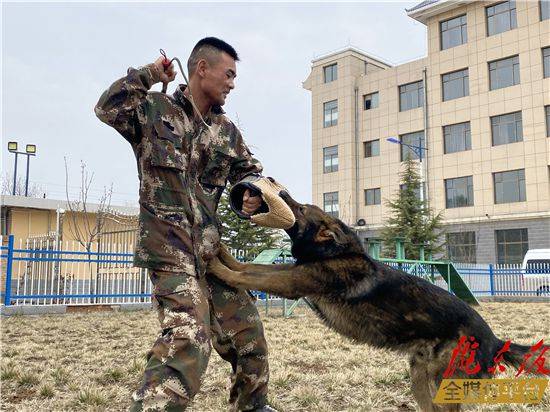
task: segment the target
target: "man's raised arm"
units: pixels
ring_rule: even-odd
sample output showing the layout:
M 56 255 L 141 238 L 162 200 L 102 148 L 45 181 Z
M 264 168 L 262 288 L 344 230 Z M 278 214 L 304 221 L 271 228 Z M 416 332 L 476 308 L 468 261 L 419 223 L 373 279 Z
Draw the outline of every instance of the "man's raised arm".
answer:
M 165 58 L 161 56 L 153 63 L 137 69 L 130 68 L 127 75 L 113 83 L 101 96 L 95 108 L 95 113 L 100 120 L 116 129 L 123 137 L 131 143 L 135 143 L 139 142 L 141 134 L 139 128 L 145 116 L 144 106 L 148 90 L 156 83 L 161 82 L 169 82 L 173 80 L 176 74 L 171 64 L 165 71 L 162 63 Z

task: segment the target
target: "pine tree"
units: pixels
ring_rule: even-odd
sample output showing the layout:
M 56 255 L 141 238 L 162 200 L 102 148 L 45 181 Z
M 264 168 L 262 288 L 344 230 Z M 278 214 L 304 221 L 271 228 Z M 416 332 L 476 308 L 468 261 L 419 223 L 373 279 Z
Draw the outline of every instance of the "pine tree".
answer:
M 228 191 L 223 192 L 218 208 L 218 217 L 222 225 L 222 231 L 221 235 L 222 241 L 231 249 L 237 250 L 239 254 L 244 254 L 246 259 L 251 259 L 265 249 L 278 248 L 283 247 L 284 239 L 286 235 L 283 231 L 256 225 L 247 220 L 239 218 L 230 208 L 229 202 Z
M 421 183 L 416 163 L 408 157 L 404 164 L 404 170 L 400 173 L 401 189 L 394 199 L 385 201 L 391 211 L 381 235 L 384 245 L 384 252 L 386 256 L 395 256 L 395 238 L 404 238 L 405 248 L 405 256 L 409 259 L 419 259 L 420 246 L 424 246 L 425 257 L 441 253 L 444 246 L 438 242 L 442 229 L 442 212 L 436 213 L 428 207 L 426 201 L 422 201 L 419 196 Z

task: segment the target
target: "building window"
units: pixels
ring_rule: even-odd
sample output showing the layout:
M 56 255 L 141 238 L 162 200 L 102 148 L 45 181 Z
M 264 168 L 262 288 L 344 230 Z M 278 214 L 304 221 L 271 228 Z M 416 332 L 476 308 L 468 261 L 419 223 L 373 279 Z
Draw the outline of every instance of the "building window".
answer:
M 489 63 L 490 90 L 494 90 L 515 85 L 520 83 L 519 64 L 519 56 L 515 56 L 495 61 Z
M 408 84 L 399 86 L 400 111 L 404 111 L 412 109 L 423 106 L 424 94 L 423 82 L 421 81 Z
M 364 96 L 364 110 L 367 110 L 377 108 L 379 105 L 379 94 L 380 93 L 376 92 L 374 93 L 368 94 Z
M 473 177 L 471 176 L 449 179 L 445 179 L 446 204 L 446 208 L 451 208 L 472 206 L 474 205 L 473 184 Z
M 550 137 L 550 106 L 545 106 L 546 128 L 546 136 L 549 137 Z
M 490 36 L 517 28 L 517 21 L 515 1 L 506 1 L 486 8 L 487 28 L 487 35 Z
M 324 211 L 330 215 L 338 219 L 339 215 L 338 196 L 338 192 L 331 192 L 329 193 L 324 193 L 323 196 Z
M 528 249 L 528 231 L 525 227 L 520 229 L 515 229 L 497 230 L 495 231 L 497 255 L 497 264 L 517 264 L 522 263 L 524 257 Z
M 338 121 L 338 104 L 337 100 L 335 100 L 324 103 L 324 127 L 328 127 L 332 126 L 337 125 Z
M 515 112 L 509 114 L 494 116 L 490 118 L 491 122 L 492 144 L 494 146 L 523 141 L 522 132 L 522 116 L 521 112 Z
M 379 156 L 380 154 L 379 143 L 379 139 L 378 139 L 376 140 L 375 140 L 364 142 L 364 157 L 369 158 L 367 157 L 372 157 Z
M 375 188 L 373 189 L 369 189 L 365 190 L 365 204 L 368 205 L 377 205 L 381 204 L 381 189 L 379 188 Z
M 443 50 L 457 46 L 463 44 L 467 43 L 467 26 L 466 15 L 462 15 L 445 21 L 440 22 L 441 44 L 441 50 Z
M 323 167 L 324 173 L 329 173 L 338 171 L 338 146 L 330 146 L 332 147 L 323 148 Z
M 471 140 L 470 123 L 468 122 L 456 124 L 443 127 L 444 141 L 444 153 L 451 153 L 469 150 L 471 150 Z
M 422 186 L 424 194 L 425 192 L 426 194 L 426 186 L 425 182 L 422 182 L 422 184 L 420 187 L 420 185 L 415 189 L 414 190 L 415 197 L 420 200 L 422 200 L 421 198 L 421 194 L 420 190 L 421 186 Z M 400 184 L 399 188 L 400 190 L 400 192 L 407 189 L 407 185 L 405 184 Z
M 422 153 L 423 158 L 425 155 L 425 144 L 424 131 L 417 132 L 406 134 L 401 135 L 400 138 L 402 144 L 400 145 L 401 151 L 401 162 L 408 158 L 413 159 L 419 159 L 419 153 Z M 408 147 L 413 145 L 414 149 L 410 147 Z
M 545 20 L 550 18 L 550 0 L 541 0 L 540 2 L 539 0 L 540 17 L 541 21 Z
M 337 65 L 336 63 L 331 65 L 323 67 L 324 73 L 324 83 L 328 83 L 337 80 Z
M 517 202 L 526 201 L 525 178 L 525 174 L 524 169 L 520 169 L 504 172 L 498 172 L 493 174 L 494 184 L 494 190 L 495 202 L 496 204 Z
M 442 76 L 443 102 L 444 101 L 450 100 L 470 95 L 469 94 L 469 82 L 468 69 L 464 69 L 443 75 Z
M 447 253 L 448 259 L 454 262 L 465 263 L 476 263 L 476 235 L 474 231 L 465 232 L 447 233 L 446 238 Z
M 543 59 L 543 74 L 544 78 L 546 78 L 550 77 L 550 47 L 547 47 L 542 49 Z

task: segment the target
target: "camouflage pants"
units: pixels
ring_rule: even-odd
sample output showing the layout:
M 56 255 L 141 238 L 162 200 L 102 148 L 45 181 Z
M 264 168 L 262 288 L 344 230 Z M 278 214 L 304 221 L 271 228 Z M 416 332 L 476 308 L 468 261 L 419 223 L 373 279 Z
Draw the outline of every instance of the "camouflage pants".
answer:
M 149 353 L 142 386 L 133 395 L 134 402 L 130 411 L 183 411 L 199 390 L 202 376 L 206 369 L 212 345 L 221 357 L 232 364 L 232 385 L 230 391 L 230 410 L 248 410 L 263 406 L 266 402 L 268 377 L 267 347 L 259 314 L 251 297 L 244 291 L 228 287 L 214 277 L 198 278 L 184 273 L 152 272 L 150 276 L 153 284 L 154 303 L 157 309 L 161 326 L 161 333 Z

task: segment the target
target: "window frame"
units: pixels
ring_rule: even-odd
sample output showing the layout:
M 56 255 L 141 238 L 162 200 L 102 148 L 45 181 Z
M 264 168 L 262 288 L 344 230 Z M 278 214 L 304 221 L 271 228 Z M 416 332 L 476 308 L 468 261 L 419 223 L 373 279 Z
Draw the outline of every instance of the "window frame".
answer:
M 324 147 L 323 150 L 323 172 L 324 174 L 337 172 L 339 168 L 338 147 L 338 145 L 332 145 L 334 146 Z M 326 163 L 327 159 L 328 155 L 330 160 L 331 164 L 327 167 Z M 327 155 L 327 151 L 335 148 L 335 153 L 328 153 Z M 334 162 L 334 159 L 336 159 L 336 162 Z
M 464 231 L 462 232 L 446 232 L 446 250 L 448 259 L 454 261 L 461 263 L 477 263 L 477 246 L 476 231 Z M 451 253 L 451 248 L 458 249 L 467 250 L 467 253 Z M 456 237 L 457 242 L 450 242 L 451 237 Z M 462 258 L 464 260 L 458 260 Z
M 365 206 L 369 206 L 380 205 L 381 203 L 381 188 L 379 187 L 375 188 L 365 189 L 364 194 L 364 200 Z M 370 203 L 368 202 L 369 198 L 369 193 L 373 193 L 372 198 L 373 202 L 375 203 Z
M 379 107 L 379 92 L 377 91 L 375 92 L 369 93 L 364 95 L 363 98 L 363 110 L 371 110 Z M 369 108 L 366 108 L 367 99 L 370 95 L 372 97 L 376 96 L 375 102 L 376 100 L 376 105 L 374 106 L 372 105 L 373 99 L 370 100 L 371 104 Z
M 464 97 L 469 96 L 469 71 L 468 67 L 461 69 L 457 70 L 447 73 L 441 75 L 441 80 L 442 100 L 443 102 L 453 100 Z M 462 79 L 462 95 L 454 97 L 446 97 L 445 88 L 446 83 L 448 86 L 451 82 L 455 82 Z M 465 71 L 466 75 L 459 78 L 453 79 L 449 78 L 453 75 L 459 73 L 463 73 Z M 444 78 L 449 77 L 447 81 Z
M 445 209 L 451 209 L 463 207 L 469 207 L 474 206 L 474 194 L 473 175 L 468 175 L 454 178 L 444 179 L 445 195 Z M 466 196 L 465 194 L 466 204 L 459 204 L 456 195 L 460 195 L 463 193 L 458 193 L 458 191 L 463 189 L 463 187 L 453 187 L 449 188 L 449 184 L 459 180 L 462 180 L 467 178 L 465 186 Z M 449 190 L 452 190 L 456 192 L 450 202 Z
M 516 112 L 506 113 L 489 117 L 491 133 L 492 147 L 520 142 L 524 141 L 523 140 L 523 129 L 522 114 L 521 110 Z M 501 142 L 495 143 L 494 120 L 502 118 L 514 115 L 515 119 L 514 120 L 515 140 L 511 141 Z M 519 113 L 519 121 L 518 121 L 517 116 Z M 498 129 L 501 130 L 500 123 Z M 510 123 L 501 123 L 505 125 Z M 518 129 L 518 122 L 520 124 Z M 499 138 L 502 139 L 500 136 L 499 134 Z
M 549 137 L 550 137 L 550 105 L 546 105 L 545 107 L 544 105 L 545 114 L 546 132 L 546 136 Z
M 495 253 L 497 264 L 517 264 L 522 263 L 523 259 L 525 255 L 529 249 L 529 243 L 528 228 L 509 228 L 505 229 L 499 229 L 495 230 L 494 236 L 495 246 Z M 506 253 L 509 246 L 506 245 L 516 245 L 519 244 L 522 249 L 522 254 L 521 259 L 513 260 L 507 259 L 507 257 L 512 255 L 510 253 Z M 513 231 L 519 231 L 520 237 L 519 235 L 520 240 L 516 241 L 508 240 L 500 241 L 499 236 L 501 234 L 505 237 L 507 233 L 508 235 Z M 499 245 L 503 244 L 504 248 L 503 248 L 505 252 L 502 258 L 499 249 Z
M 380 156 L 380 139 L 372 139 L 374 140 L 370 140 L 363 142 L 364 154 L 364 158 L 368 158 Z M 375 143 L 373 142 L 377 142 L 379 143 L 375 146 L 377 147 L 378 153 L 373 155 L 372 152 L 372 143 Z M 370 144 L 371 144 L 371 156 L 367 155 L 367 145 Z
M 338 70 L 337 63 L 338 62 L 323 66 L 323 76 L 324 84 L 330 83 L 337 80 L 338 78 Z M 330 69 L 331 76 L 331 80 L 327 80 L 327 69 Z
M 520 68 L 519 54 L 517 55 L 509 56 L 504 58 L 495 60 L 488 62 L 489 78 L 489 91 L 498 90 L 503 88 L 510 87 L 517 85 L 521 83 Z M 513 83 L 505 85 L 498 85 L 498 87 L 493 87 L 493 81 L 492 72 L 495 72 L 495 77 L 498 69 L 503 69 L 496 67 L 499 63 L 504 62 L 508 60 L 512 60 L 517 58 L 517 64 L 513 61 L 511 65 L 512 69 L 512 75 Z M 517 66 L 517 82 L 515 82 L 516 78 L 516 71 L 515 66 Z M 492 65 L 496 65 L 494 69 L 491 68 Z M 499 79 L 497 78 L 495 82 Z
M 452 18 L 444 20 L 439 22 L 440 42 L 440 51 L 447 50 L 467 43 L 468 39 L 467 38 L 467 14 L 461 14 L 463 15 L 456 16 Z M 445 32 L 450 32 L 451 30 L 460 28 L 461 43 L 452 46 L 444 47 L 443 40 L 443 36 Z M 465 18 L 465 23 L 460 22 L 459 25 L 455 26 L 450 29 L 448 28 L 444 30 L 443 25 L 457 19 Z
M 516 169 L 512 170 L 508 170 L 499 172 L 493 172 L 493 182 L 494 204 L 502 204 L 523 202 L 527 201 L 526 192 L 526 188 L 525 169 Z M 497 195 L 497 183 L 500 183 L 504 189 L 504 184 L 507 182 L 516 182 L 518 193 L 517 200 L 508 201 L 504 201 L 504 192 L 503 190 L 500 202 Z M 509 174 L 514 172 L 518 175 L 518 179 L 514 181 L 512 180 L 504 180 L 505 174 Z M 497 182 L 497 176 L 499 176 L 501 180 L 500 182 Z M 521 175 L 517 172 L 522 172 Z M 521 183 L 521 182 L 523 182 L 523 188 Z
M 550 19 L 550 0 L 543 1 L 547 4 L 547 5 L 546 9 L 542 7 L 543 0 L 539 0 L 539 21 L 543 21 L 549 19 Z M 543 10 L 545 10 L 547 13 L 546 18 L 543 14 Z
M 339 203 L 338 205 L 339 200 L 338 191 L 334 192 L 329 192 L 323 193 L 323 211 L 334 217 L 339 218 Z M 331 205 L 330 206 L 331 211 L 327 210 L 327 205 Z
M 447 125 L 442 126 L 443 144 L 444 154 L 448 154 L 455 153 L 472 150 L 471 141 L 471 126 L 469 121 L 464 122 Z M 455 128 L 463 125 L 467 125 L 467 135 L 465 128 L 462 134 L 461 139 L 463 139 L 463 145 L 464 149 L 450 151 L 448 146 L 446 130 L 451 128 Z M 451 137 L 453 137 L 452 131 L 451 133 L 447 134 Z
M 422 188 L 424 195 L 426 192 L 426 182 L 422 182 L 418 187 L 418 189 L 416 190 L 414 190 L 415 196 L 418 200 L 422 200 L 421 197 L 421 190 Z M 402 183 L 400 184 L 399 185 L 399 193 L 401 196 L 401 192 L 407 188 L 407 184 Z
M 542 53 L 543 74 L 543 78 L 549 78 L 550 76 L 550 46 L 548 46 L 541 49 Z
M 406 158 L 405 154 L 411 152 L 413 155 L 410 160 L 419 160 L 419 156 L 414 150 L 407 146 L 403 144 L 400 144 L 400 161 L 403 162 Z M 419 140 L 423 142 L 423 145 L 406 142 L 406 144 L 417 146 L 425 147 L 425 130 L 419 130 L 421 131 L 412 132 L 399 135 L 399 139 L 401 143 L 403 143 L 403 138 L 422 133 L 422 135 Z M 423 159 L 425 156 L 423 153 Z
M 399 112 L 402 112 L 415 109 L 421 107 L 423 107 L 424 103 L 424 88 L 423 79 L 417 81 L 406 83 L 407 84 L 398 85 L 399 103 Z M 408 93 L 412 93 L 416 91 L 417 97 L 417 103 L 420 102 L 420 104 L 416 106 L 408 107 L 404 108 L 402 96 Z M 402 88 L 406 88 L 412 85 L 421 85 L 418 87 L 414 90 L 409 92 L 408 91 L 402 92 Z
M 517 29 L 517 11 L 514 0 L 507 0 L 496 3 L 490 5 L 485 7 L 485 15 L 486 33 L 487 37 L 500 34 L 512 30 Z M 510 29 L 508 29 L 496 32 L 490 33 L 490 29 L 489 18 L 504 13 L 509 13 L 509 17 L 508 20 Z M 491 14 L 493 15 L 489 16 L 489 9 L 495 8 L 498 6 L 505 4 L 505 3 L 509 4 L 509 5 L 513 3 L 513 8 L 508 7 L 508 10 L 502 12 Z M 514 16 L 512 19 L 512 15 Z
M 323 128 L 333 127 L 338 125 L 338 99 L 334 99 L 323 103 Z M 330 103 L 335 103 L 335 107 L 330 109 L 329 115 L 330 117 L 329 123 L 327 126 L 327 105 L 332 104 Z M 335 114 L 336 116 L 333 115 Z

